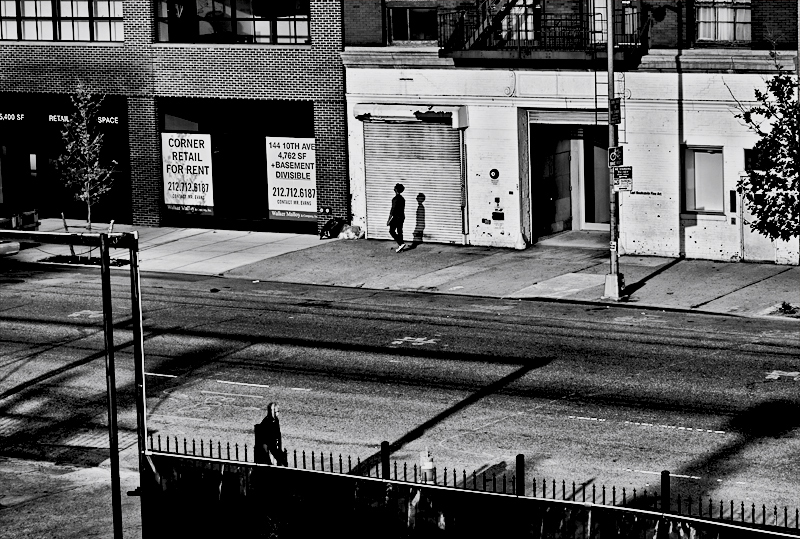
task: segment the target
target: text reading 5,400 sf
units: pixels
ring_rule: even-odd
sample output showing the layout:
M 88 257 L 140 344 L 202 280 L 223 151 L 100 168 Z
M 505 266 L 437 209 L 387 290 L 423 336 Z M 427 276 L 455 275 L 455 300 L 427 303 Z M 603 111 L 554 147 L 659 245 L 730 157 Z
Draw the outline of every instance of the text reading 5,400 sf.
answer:
M 168 182 L 167 186 L 167 190 L 171 191 L 188 192 L 195 192 L 206 193 L 209 189 L 209 185 L 206 183 L 175 182 L 174 182 Z
M 315 197 L 315 189 L 297 188 L 273 187 L 272 195 L 280 197 L 288 197 L 311 198 Z

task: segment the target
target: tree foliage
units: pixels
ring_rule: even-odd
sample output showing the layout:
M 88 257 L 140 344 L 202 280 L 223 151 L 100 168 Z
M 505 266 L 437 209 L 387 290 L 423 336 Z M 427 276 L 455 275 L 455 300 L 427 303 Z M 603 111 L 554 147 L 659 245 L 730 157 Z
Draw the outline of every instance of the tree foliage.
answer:
M 111 161 L 110 166 L 105 166 L 101 161 L 101 153 L 103 145 L 103 136 L 98 127 L 98 116 L 104 98 L 91 95 L 80 83 L 76 92 L 71 98 L 74 109 L 61 131 L 64 147 L 55 164 L 59 177 L 69 192 L 74 195 L 75 200 L 85 202 L 87 209 L 87 229 L 91 231 L 91 209 L 112 186 L 115 161 Z
M 760 138 L 753 148 L 755 159 L 746 175 L 740 177 L 737 187 L 753 217 L 750 223 L 752 229 L 772 239 L 788 240 L 800 234 L 800 196 L 798 178 L 800 174 L 800 141 L 798 137 L 798 117 L 800 110 L 797 97 L 798 81 L 777 65 L 778 73 L 766 82 L 766 91 L 755 89 L 756 105 L 745 108 L 740 102 L 737 116 Z

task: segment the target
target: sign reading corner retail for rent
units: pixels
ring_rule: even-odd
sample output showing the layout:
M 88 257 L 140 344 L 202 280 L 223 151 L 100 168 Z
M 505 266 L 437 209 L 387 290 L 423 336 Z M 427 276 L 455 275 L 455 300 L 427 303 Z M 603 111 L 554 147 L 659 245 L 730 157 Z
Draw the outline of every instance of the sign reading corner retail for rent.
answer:
M 162 133 L 162 155 L 165 205 L 173 209 L 194 209 L 199 211 L 210 210 L 214 205 L 213 197 L 211 135 L 195 133 Z
M 316 181 L 315 138 L 266 137 L 266 143 L 268 170 L 268 200 L 270 217 L 274 219 L 308 221 L 317 221 L 317 196 Z

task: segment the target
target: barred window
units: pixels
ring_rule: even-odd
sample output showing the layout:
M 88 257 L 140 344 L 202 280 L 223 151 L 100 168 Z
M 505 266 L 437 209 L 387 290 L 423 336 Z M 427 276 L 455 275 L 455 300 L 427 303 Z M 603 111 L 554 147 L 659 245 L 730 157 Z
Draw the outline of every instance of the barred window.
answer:
M 122 0 L 0 0 L 0 40 L 9 41 L 29 40 L 40 41 L 92 41 L 107 42 L 124 41 Z
M 161 42 L 196 43 L 304 44 L 310 43 L 310 0 L 158 0 L 157 5 L 157 39 Z
M 750 0 L 743 0 L 711 1 L 705 0 L 696 3 L 697 41 L 749 42 L 751 38 L 751 9 Z

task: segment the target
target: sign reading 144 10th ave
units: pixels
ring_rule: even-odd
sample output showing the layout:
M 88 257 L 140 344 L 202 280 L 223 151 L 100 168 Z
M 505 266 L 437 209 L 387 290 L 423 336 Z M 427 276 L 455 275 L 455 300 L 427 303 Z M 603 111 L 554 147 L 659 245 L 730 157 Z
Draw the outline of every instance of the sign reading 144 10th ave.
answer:
M 268 198 L 270 217 L 274 219 L 316 221 L 317 206 L 316 181 L 315 138 L 306 138 L 266 137 L 269 191 Z
M 193 209 L 201 211 L 207 211 L 213 208 L 212 158 L 210 135 L 194 133 L 162 133 L 162 154 L 165 204 L 172 209 Z

